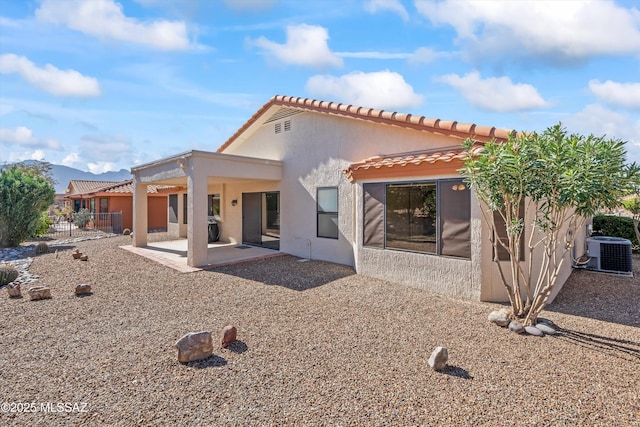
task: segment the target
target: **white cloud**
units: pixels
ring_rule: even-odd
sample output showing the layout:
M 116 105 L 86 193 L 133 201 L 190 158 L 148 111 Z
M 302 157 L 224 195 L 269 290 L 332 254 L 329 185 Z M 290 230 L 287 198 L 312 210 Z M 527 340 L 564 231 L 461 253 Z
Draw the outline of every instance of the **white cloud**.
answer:
M 79 157 L 78 153 L 72 152 L 68 154 L 67 154 L 61 162 L 62 165 L 72 167 L 76 164 L 80 163 L 81 161 L 80 157 Z
M 122 135 L 86 135 L 81 138 L 79 146 L 79 156 L 84 159 L 98 165 L 109 163 L 113 164 L 122 161 L 127 161 L 131 158 L 132 148 L 132 144 L 129 138 Z M 108 163 L 103 160 L 108 158 Z
M 43 161 L 45 158 L 45 153 L 40 149 L 31 152 L 15 153 L 10 153 L 8 161 L 9 163 L 20 162 L 26 160 L 34 160 Z
M 446 24 L 455 28 L 460 40 L 470 43 L 469 50 L 481 55 L 500 53 L 539 56 L 563 62 L 582 60 L 598 55 L 615 55 L 636 54 L 640 53 L 640 13 L 635 9 L 626 9 L 609 0 L 597 1 L 584 1 L 564 0 L 546 1 L 532 0 L 510 1 L 491 0 L 462 2 L 455 0 L 434 1 L 430 0 L 416 0 L 415 4 L 419 13 L 436 24 Z
M 315 68 L 339 67 L 343 64 L 342 59 L 332 52 L 328 46 L 327 41 L 329 38 L 328 31 L 322 27 L 303 24 L 301 25 L 287 27 L 287 40 L 285 44 L 280 44 L 269 40 L 262 36 L 251 42 L 255 45 L 263 49 L 266 53 L 287 64 L 297 65 Z
M 115 171 L 118 170 L 118 169 L 114 163 L 110 162 L 97 162 L 95 163 L 88 163 L 87 166 L 90 172 L 95 173 L 93 174 L 98 174 L 111 171 Z
M 630 161 L 640 162 L 640 118 L 610 110 L 597 104 L 589 104 L 581 111 L 566 119 L 563 123 L 570 132 L 576 132 L 601 136 L 605 135 L 609 138 L 620 139 L 629 143 L 626 145 L 627 151 L 627 160 Z
M 36 11 L 36 16 L 39 20 L 65 25 L 74 30 L 91 35 L 103 40 L 110 39 L 143 45 L 162 50 L 188 50 L 191 46 L 188 38 L 186 24 L 182 21 L 157 20 L 149 22 L 141 22 L 134 18 L 127 17 L 123 12 L 121 4 L 111 0 L 43 0 L 41 6 Z
M 306 85 L 306 90 L 317 96 L 340 100 L 343 102 L 366 107 L 394 110 L 417 107 L 423 103 L 423 96 L 415 93 L 413 87 L 407 83 L 400 74 L 386 70 L 372 73 L 355 72 L 337 77 L 329 75 L 317 75 L 310 78 Z
M 548 104 L 532 85 L 519 83 L 514 84 L 509 77 L 490 78 L 482 79 L 479 73 L 475 71 L 462 76 L 451 74 L 438 77 L 434 80 L 448 84 L 458 90 L 462 96 L 468 100 L 472 105 L 485 110 L 501 112 L 520 111 L 546 107 Z
M 13 54 L 2 54 L 0 57 L 0 73 L 5 74 L 17 73 L 28 82 L 32 85 L 51 94 L 58 96 L 71 96 L 84 97 L 99 96 L 101 92 L 98 82 L 95 78 L 85 76 L 77 71 L 71 69 L 65 70 L 61 70 L 48 63 L 43 69 L 38 67 L 26 57 Z
M 34 136 L 32 130 L 23 126 L 19 126 L 14 129 L 4 128 L 0 128 L 0 143 L 10 145 L 14 145 L 46 148 L 56 150 L 60 149 L 60 143 L 54 139 L 41 139 Z
M 409 21 L 409 15 L 407 11 L 400 1 L 401 0 L 367 0 L 364 5 L 365 10 L 371 13 L 376 13 L 380 11 L 390 11 L 397 14 L 405 21 Z
M 611 105 L 614 105 L 636 109 L 640 108 L 640 83 L 621 83 L 608 80 L 602 84 L 599 80 L 591 80 L 589 83 L 589 88 L 591 91 L 599 100 Z

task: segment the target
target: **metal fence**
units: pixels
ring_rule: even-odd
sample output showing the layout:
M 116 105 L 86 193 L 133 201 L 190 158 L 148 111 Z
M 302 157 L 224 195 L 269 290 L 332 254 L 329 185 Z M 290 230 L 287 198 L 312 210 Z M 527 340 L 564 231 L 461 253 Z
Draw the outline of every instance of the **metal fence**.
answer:
M 46 235 L 42 236 L 47 238 L 60 239 L 84 236 L 93 236 L 103 234 L 110 234 L 112 233 L 119 234 L 123 232 L 122 212 L 112 212 L 110 213 L 91 213 L 89 217 L 86 217 L 81 220 L 73 213 L 69 216 L 49 216 L 52 223 Z

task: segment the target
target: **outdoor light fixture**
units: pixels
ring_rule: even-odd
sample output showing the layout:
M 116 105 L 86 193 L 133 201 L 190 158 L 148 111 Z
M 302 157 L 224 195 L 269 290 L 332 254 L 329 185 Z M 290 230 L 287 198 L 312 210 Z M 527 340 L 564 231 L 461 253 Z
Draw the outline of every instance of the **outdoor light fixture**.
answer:
M 178 166 L 182 169 L 185 169 L 186 165 L 186 159 L 183 157 L 179 158 L 178 157 L 177 162 Z
M 237 199 L 233 199 L 231 202 L 231 204 L 232 206 L 236 206 L 238 202 Z

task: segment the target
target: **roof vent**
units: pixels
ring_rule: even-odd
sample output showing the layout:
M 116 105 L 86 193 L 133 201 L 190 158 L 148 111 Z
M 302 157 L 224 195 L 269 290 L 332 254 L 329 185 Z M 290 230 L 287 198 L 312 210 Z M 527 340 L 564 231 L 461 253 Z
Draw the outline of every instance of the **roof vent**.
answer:
M 275 128 L 274 126 L 275 132 L 275 134 L 278 134 L 282 132 L 282 124 L 280 123 L 275 123 Z
M 286 120 L 285 122 L 284 120 L 284 131 L 287 132 L 291 130 L 291 122 L 290 120 Z

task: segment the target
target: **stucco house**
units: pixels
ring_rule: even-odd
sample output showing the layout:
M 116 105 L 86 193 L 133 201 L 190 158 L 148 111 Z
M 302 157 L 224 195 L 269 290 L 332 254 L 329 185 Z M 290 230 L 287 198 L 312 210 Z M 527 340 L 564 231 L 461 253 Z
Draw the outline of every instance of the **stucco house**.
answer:
M 489 301 L 506 301 L 507 297 L 492 259 L 493 251 L 477 200 L 457 171 L 463 164 L 462 142 L 468 137 L 476 141 L 478 150 L 489 140 L 506 140 L 511 131 L 507 130 L 302 98 L 275 96 L 263 106 L 215 152 L 191 150 L 132 168 L 134 199 L 134 246 L 147 247 L 146 231 L 149 205 L 148 186 L 171 185 L 186 189 L 170 195 L 168 232 L 177 237 L 188 237 L 187 262 L 192 267 L 207 263 L 208 218 L 213 215 L 221 226 L 221 240 L 262 246 L 300 257 L 323 260 L 353 266 L 357 273 L 425 289 L 460 298 Z M 563 284 L 572 269 L 568 262 L 559 280 Z
M 122 223 L 119 228 L 133 229 L 133 194 L 132 179 L 119 182 L 82 180 L 71 180 L 65 191 L 65 199 L 70 205 L 71 210 L 76 212 L 84 208 L 95 214 L 106 214 L 116 212 L 122 212 Z M 147 219 L 148 229 L 153 230 L 159 229 L 163 230 L 167 228 L 168 190 L 167 186 L 148 185 L 147 190 L 148 202 Z

